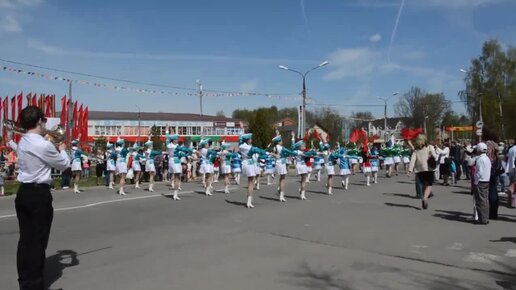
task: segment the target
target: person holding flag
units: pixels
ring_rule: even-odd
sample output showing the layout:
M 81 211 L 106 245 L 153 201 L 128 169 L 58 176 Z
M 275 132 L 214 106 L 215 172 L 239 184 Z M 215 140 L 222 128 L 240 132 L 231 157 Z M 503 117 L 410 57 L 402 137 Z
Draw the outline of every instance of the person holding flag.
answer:
M 221 161 L 220 162 L 220 172 L 222 175 L 224 179 L 224 191 L 225 195 L 230 193 L 229 188 L 230 180 L 229 182 L 229 177 L 231 173 L 231 161 L 234 154 L 230 149 L 229 151 L 230 144 L 223 141 L 221 144 L 221 149 L 219 153 L 218 154 Z
M 279 177 L 278 186 L 279 202 L 285 202 L 286 200 L 284 195 L 285 189 L 285 180 L 287 172 L 287 158 L 294 155 L 292 151 L 287 149 L 283 146 L 282 137 L 278 131 L 276 131 L 277 136 L 272 139 L 272 143 L 274 146 L 272 155 L 275 156 L 276 162 L 275 167 L 276 173 Z

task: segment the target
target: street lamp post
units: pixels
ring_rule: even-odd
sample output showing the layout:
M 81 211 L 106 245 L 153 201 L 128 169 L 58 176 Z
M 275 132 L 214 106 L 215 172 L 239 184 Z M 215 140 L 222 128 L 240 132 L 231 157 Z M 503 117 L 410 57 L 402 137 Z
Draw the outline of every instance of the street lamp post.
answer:
M 324 66 L 328 64 L 329 63 L 328 61 L 324 61 L 317 66 L 309 70 L 304 73 L 302 73 L 296 70 L 288 68 L 288 67 L 281 65 L 277 66 L 281 69 L 294 72 L 302 76 L 302 101 L 303 99 L 302 106 L 302 120 L 301 120 L 300 124 L 298 124 L 300 134 L 304 134 L 306 121 L 305 122 L 306 112 L 305 114 L 306 108 L 306 75 L 310 72 L 316 69 Z M 300 137 L 302 136 L 297 136 Z
M 399 92 L 394 92 L 393 94 L 388 97 L 384 98 L 380 97 L 376 97 L 379 99 L 384 101 L 384 132 L 385 130 L 384 136 L 387 132 L 387 101 L 393 96 L 395 96 L 399 94 Z

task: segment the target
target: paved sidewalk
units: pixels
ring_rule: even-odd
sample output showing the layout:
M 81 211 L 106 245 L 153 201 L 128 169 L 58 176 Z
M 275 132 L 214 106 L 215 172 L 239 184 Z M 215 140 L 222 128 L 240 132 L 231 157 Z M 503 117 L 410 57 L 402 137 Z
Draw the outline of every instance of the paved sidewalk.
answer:
M 472 201 L 465 181 L 456 186 L 445 187 L 437 185 L 428 211 L 419 210 L 420 201 L 413 198 L 414 184 L 405 176 L 379 179 L 381 183 L 366 187 L 363 175 L 351 176 L 349 191 L 337 187 L 332 196 L 325 195 L 324 182 L 313 182 L 308 185 L 307 201 L 297 200 L 298 178 L 288 177 L 287 203 L 277 202 L 276 187 L 262 184 L 262 189 L 256 193 L 254 209 L 245 209 L 245 184 L 232 186 L 232 193 L 228 195 L 218 192 L 212 197 L 204 196 L 199 183 L 184 183 L 181 201 L 174 201 L 167 195 L 173 192 L 164 184 L 157 184 L 155 192 L 130 190 L 125 198 L 103 187 L 85 189 L 84 193 L 76 195 L 69 191 L 55 191 L 54 196 L 55 215 L 47 257 L 47 276 L 53 290 L 59 288 L 76 290 L 95 289 L 270 289 L 516 289 L 516 211 L 501 207 L 499 220 L 493 221 L 487 226 L 473 225 L 467 221 L 472 211 Z M 0 198 L 0 278 L 6 289 L 17 289 L 16 280 L 15 255 L 18 232 L 12 197 Z M 215 183 L 215 189 L 223 189 L 223 183 Z M 334 186 L 340 183 L 339 177 L 334 179 Z

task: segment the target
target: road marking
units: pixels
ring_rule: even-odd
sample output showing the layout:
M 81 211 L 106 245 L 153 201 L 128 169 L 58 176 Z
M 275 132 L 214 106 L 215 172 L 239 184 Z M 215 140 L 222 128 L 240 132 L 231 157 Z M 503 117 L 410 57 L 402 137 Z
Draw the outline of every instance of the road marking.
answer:
M 412 245 L 412 248 L 421 249 L 425 249 L 429 247 L 426 245 Z
M 171 196 L 174 194 L 172 193 L 164 193 L 160 194 L 155 194 L 143 196 L 124 198 L 112 200 L 98 202 L 77 206 L 75 206 L 59 208 L 54 209 L 54 212 L 71 210 L 92 207 L 107 204 L 120 202 L 151 198 L 163 196 Z M 11 215 L 6 215 L 0 216 L 0 219 L 16 217 L 16 214 L 9 214 Z M 184 191 L 179 193 L 179 195 L 196 192 L 193 190 L 190 191 Z M 229 188 L 230 190 L 237 189 L 237 187 L 232 187 L 234 188 Z
M 478 253 L 470 252 L 468 256 L 463 260 L 467 262 L 479 263 L 483 263 L 488 264 L 492 263 L 492 261 L 496 261 L 500 260 L 500 257 L 495 255 L 483 253 Z
M 505 255 L 507 257 L 516 257 L 516 249 L 509 249 Z

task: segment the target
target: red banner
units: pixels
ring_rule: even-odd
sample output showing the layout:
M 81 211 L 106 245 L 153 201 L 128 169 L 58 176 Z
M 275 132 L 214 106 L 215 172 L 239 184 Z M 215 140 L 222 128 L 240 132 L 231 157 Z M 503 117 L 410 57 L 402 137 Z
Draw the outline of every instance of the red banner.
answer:
M 15 112 L 16 104 L 16 98 L 13 96 L 11 99 L 11 118 L 14 122 L 16 119 L 15 113 L 16 111 Z
M 51 102 L 50 100 L 51 96 L 49 95 L 48 94 L 45 98 L 45 109 L 44 113 L 46 118 L 51 117 L 51 106 L 50 102 Z
M 61 126 L 66 126 L 66 119 L 67 107 L 67 103 L 66 96 L 63 96 L 61 99 L 61 107 L 60 122 Z
M 3 101 L 3 119 L 6 120 L 8 119 L 8 97 L 7 95 Z M 3 137 L 4 143 L 7 136 L 7 132 L 5 126 L 3 129 L 2 135 L 3 133 Z
M 83 108 L 82 104 L 81 104 L 78 110 L 77 117 L 77 128 L 76 126 L 77 138 L 80 140 L 82 138 L 82 134 L 83 128 L 82 129 L 83 123 Z
M 77 101 L 75 101 L 73 105 L 72 126 L 71 131 L 72 129 L 72 138 L 75 139 L 77 138 Z
M 89 110 L 87 106 L 84 110 L 83 115 L 83 126 L 82 139 L 83 141 L 87 141 L 88 139 L 88 116 Z
M 20 93 L 17 97 L 18 107 L 17 105 L 18 111 L 18 115 L 17 113 L 18 122 L 21 116 L 21 112 L 23 103 L 23 93 Z
M 37 104 L 37 96 L 35 93 L 32 97 L 31 105 L 33 106 L 37 106 L 38 102 Z

